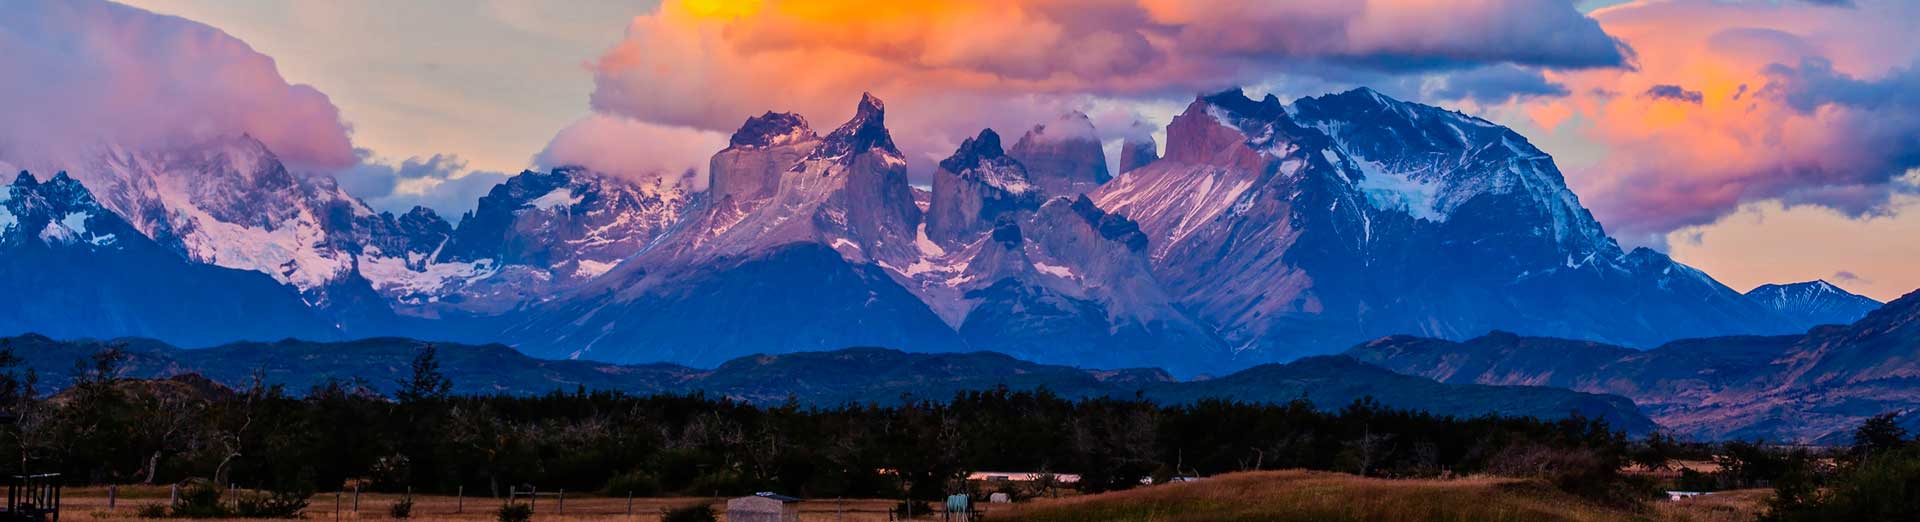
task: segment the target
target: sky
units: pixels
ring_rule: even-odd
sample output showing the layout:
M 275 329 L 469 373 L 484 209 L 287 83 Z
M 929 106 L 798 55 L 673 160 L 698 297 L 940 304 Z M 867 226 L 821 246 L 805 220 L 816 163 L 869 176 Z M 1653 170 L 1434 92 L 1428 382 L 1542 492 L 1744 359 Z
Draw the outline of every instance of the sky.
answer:
M 625 176 L 688 179 L 746 117 L 770 110 L 798 112 L 823 131 L 846 119 L 863 91 L 888 100 L 890 125 L 916 177 L 984 126 L 1011 133 L 1069 110 L 1088 112 L 1108 140 L 1155 132 L 1199 92 L 1237 87 L 1290 99 L 1366 85 L 1401 98 L 1453 108 L 1513 127 L 1555 157 L 1570 186 L 1623 244 L 1664 250 L 1741 291 L 1761 283 L 1821 279 L 1885 301 L 1920 287 L 1920 45 L 1909 36 L 1920 3 L 1897 0 L 1300 0 L 1291 2 L 1134 0 L 977 0 L 912 2 L 707 0 L 530 2 L 507 0 L 335 1 L 98 0 L 0 0 L 0 73 L 37 80 L 0 85 L 0 111 L 28 116 L 0 124 L 0 162 L 18 165 L 65 161 L 60 146 L 81 142 L 157 147 L 210 134 L 248 132 L 300 170 L 335 175 L 350 192 L 387 211 L 425 205 L 456 216 L 496 182 L 522 169 L 577 162 Z

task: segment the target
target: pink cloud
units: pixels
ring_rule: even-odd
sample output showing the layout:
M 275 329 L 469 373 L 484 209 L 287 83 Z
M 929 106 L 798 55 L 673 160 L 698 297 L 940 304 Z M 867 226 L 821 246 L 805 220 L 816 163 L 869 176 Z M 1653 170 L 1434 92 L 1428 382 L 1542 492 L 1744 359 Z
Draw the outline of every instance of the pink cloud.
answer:
M 0 78 L 0 115 L 0 157 L 25 166 L 58 167 L 72 163 L 103 144 L 140 148 L 178 145 L 225 135 L 251 133 L 295 168 L 338 169 L 357 163 L 346 125 L 327 96 L 307 85 L 291 85 L 279 74 L 273 60 L 226 33 L 200 23 L 96 0 L 9 3 L 0 22 Z
M 1701 0 L 1628 3 L 1594 13 L 1605 29 L 1638 51 L 1634 70 L 1560 71 L 1549 77 L 1568 86 L 1571 97 L 1537 100 L 1527 108 L 1532 114 L 1578 117 L 1587 138 L 1607 149 L 1600 163 L 1568 172 L 1576 190 L 1608 227 L 1629 240 L 1657 237 L 1681 227 L 1711 223 L 1748 203 L 1773 200 L 1824 206 L 1855 215 L 1885 211 L 1897 177 L 1920 163 L 1920 75 L 1920 48 L 1907 39 L 1910 21 L 1920 16 L 1920 4 L 1905 2 L 1859 2 L 1855 9 L 1837 9 L 1793 3 L 1730 3 Z
M 582 118 L 560 131 L 535 159 L 535 163 L 546 168 L 575 165 L 638 181 L 664 180 L 670 184 L 684 184 L 692 190 L 705 190 L 707 164 L 713 153 L 727 146 L 728 135 L 718 132 L 651 124 L 620 117 L 596 114 Z

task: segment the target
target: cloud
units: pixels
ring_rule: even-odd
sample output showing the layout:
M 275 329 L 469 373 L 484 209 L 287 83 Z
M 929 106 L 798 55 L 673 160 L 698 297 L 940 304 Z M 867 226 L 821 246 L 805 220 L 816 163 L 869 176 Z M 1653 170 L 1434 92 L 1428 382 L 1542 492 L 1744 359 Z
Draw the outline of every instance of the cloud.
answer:
M 1654 242 L 1677 229 L 1714 222 L 1747 204 L 1768 201 L 1828 207 L 1854 217 L 1887 212 L 1896 177 L 1920 163 L 1920 68 L 1920 48 L 1907 39 L 1909 21 L 1920 16 L 1920 2 L 1859 2 L 1855 9 L 1829 9 L 1791 3 L 1676 0 L 1634 3 L 1602 9 L 1593 14 L 1607 31 L 1637 50 L 1635 69 L 1547 71 L 1548 79 L 1567 86 L 1570 96 L 1529 100 L 1526 111 L 1565 121 L 1601 152 L 1594 163 L 1567 169 L 1570 182 L 1603 223 L 1628 242 Z
M 590 65 L 596 84 L 589 103 L 596 112 L 661 125 L 730 132 L 747 117 L 770 109 L 798 112 L 825 126 L 845 118 L 862 92 L 872 92 L 889 101 L 889 123 L 917 173 L 985 126 L 1010 136 L 1069 109 L 1082 109 L 1095 100 L 1161 100 L 1267 80 L 1281 70 L 1310 74 L 1316 71 L 1446 71 L 1502 64 L 1564 68 L 1598 68 L 1627 66 L 1631 53 L 1567 2 L 1551 0 L 1483 0 L 1472 2 L 1314 0 L 1294 2 L 1241 1 L 1193 3 L 1121 0 L 1006 0 L 899 2 L 832 1 L 669 0 L 655 12 L 634 18 L 624 38 Z
M 340 187 L 378 210 L 403 213 L 417 206 L 427 207 L 450 219 L 474 208 L 479 198 L 509 176 L 501 172 L 467 170 L 467 160 L 451 154 L 436 154 L 430 157 L 411 157 L 396 163 L 374 157 L 370 150 L 358 149 L 361 163 L 334 174 Z
M 0 114 L 0 155 L 19 164 L 56 168 L 80 161 L 104 144 L 136 148 L 173 146 L 247 132 L 268 145 L 284 162 L 297 169 L 338 169 L 356 163 L 347 126 L 327 96 L 307 85 L 289 85 L 279 74 L 273 60 L 220 30 L 188 20 L 97 0 L 5 2 L 0 27 Z
M 1646 90 L 1643 96 L 1656 100 L 1670 100 L 1699 105 L 1704 102 L 1704 95 L 1698 91 L 1687 90 L 1677 85 L 1654 85 Z
M 1513 65 L 1503 64 L 1436 76 L 1435 84 L 1423 98 L 1447 100 L 1469 100 L 1483 104 L 1499 104 L 1525 98 L 1566 96 L 1570 93 L 1565 86 L 1546 79 L 1541 71 Z
M 704 174 L 712 154 L 727 146 L 729 135 L 718 132 L 645 123 L 621 117 L 596 114 L 578 120 L 559 132 L 533 162 L 545 168 L 573 165 L 584 166 L 594 170 L 642 182 L 663 180 L 671 184 L 685 184 L 690 190 L 704 190 L 707 178 Z

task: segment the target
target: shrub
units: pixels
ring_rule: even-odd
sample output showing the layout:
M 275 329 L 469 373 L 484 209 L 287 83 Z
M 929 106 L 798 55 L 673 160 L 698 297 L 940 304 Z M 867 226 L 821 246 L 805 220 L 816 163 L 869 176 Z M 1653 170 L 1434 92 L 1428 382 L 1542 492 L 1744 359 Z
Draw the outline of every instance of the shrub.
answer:
M 147 504 L 139 507 L 136 513 L 137 518 L 149 519 L 166 518 L 169 516 L 169 510 L 167 505 L 157 503 L 152 504 Z
M 660 482 L 651 474 L 641 471 L 634 471 L 625 474 L 617 475 L 607 480 L 602 489 L 603 494 L 610 496 L 620 496 L 630 494 L 637 496 L 652 496 L 658 494 L 660 490 Z
M 222 490 L 208 482 L 194 482 L 189 484 L 182 490 L 177 502 L 168 508 L 166 516 L 174 518 L 218 518 L 230 516 L 230 512 L 222 502 Z
M 1542 478 L 1559 490 L 1601 503 L 1620 506 L 1631 505 L 1656 496 L 1658 492 L 1650 480 L 1619 474 L 1619 462 L 1589 448 L 1557 448 L 1541 445 L 1523 443 L 1508 448 L 1493 459 L 1489 469 L 1500 476 Z
M 265 493 L 251 493 L 239 495 L 234 501 L 231 516 L 242 518 L 271 518 L 276 519 L 299 518 L 304 510 L 308 507 L 310 494 L 304 491 L 290 490 L 284 490 Z
M 662 522 L 717 522 L 717 516 L 713 509 L 706 503 L 678 508 L 670 511 L 663 516 Z
M 1880 520 L 1920 520 L 1920 495 L 1914 494 L 1916 484 L 1920 484 L 1920 445 L 1900 450 L 1888 450 L 1868 457 L 1863 461 L 1837 475 L 1823 488 L 1818 487 L 1814 473 L 1802 472 L 1790 473 L 1779 480 L 1767 520 L 1775 521 Z
M 392 518 L 399 519 L 405 519 L 410 518 L 414 502 L 410 496 L 401 499 L 393 503 L 389 507 L 389 513 Z
M 532 519 L 533 510 L 531 504 L 514 504 L 510 503 L 502 506 L 497 513 L 497 522 L 528 522 Z

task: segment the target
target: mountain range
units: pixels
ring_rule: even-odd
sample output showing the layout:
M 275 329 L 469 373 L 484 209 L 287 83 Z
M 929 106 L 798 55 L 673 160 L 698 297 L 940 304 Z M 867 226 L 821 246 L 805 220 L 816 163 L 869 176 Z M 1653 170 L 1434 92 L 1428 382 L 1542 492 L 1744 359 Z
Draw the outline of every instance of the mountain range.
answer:
M 1390 407 L 1465 417 L 1494 413 L 1556 419 L 1576 413 L 1636 434 L 1653 430 L 1655 426 L 1625 398 L 1540 387 L 1450 384 L 1394 373 L 1341 356 L 1318 356 L 1284 364 L 1266 364 L 1214 380 L 1180 381 L 1159 369 L 1090 370 L 1029 362 L 992 352 L 922 354 L 875 348 L 744 356 L 704 369 L 661 363 L 634 365 L 532 358 L 500 344 L 469 345 L 435 344 L 441 371 L 453 381 L 455 393 L 530 395 L 586 389 L 645 394 L 706 394 L 762 405 L 795 404 L 828 407 L 850 404 L 897 404 L 902 401 L 946 400 L 963 391 L 1044 389 L 1068 398 L 1142 398 L 1166 404 L 1188 404 L 1208 398 L 1279 403 L 1305 398 L 1321 408 L 1338 409 L 1366 397 Z M 286 341 L 236 343 L 201 349 L 181 349 L 151 339 L 57 341 L 40 335 L 0 338 L 51 389 L 71 381 L 78 361 L 111 346 L 126 355 L 121 376 L 132 378 L 176 378 L 193 374 L 235 388 L 253 385 L 256 375 L 264 384 L 284 386 L 295 395 L 334 380 L 389 395 L 406 376 L 411 361 L 429 343 L 395 337 L 339 342 Z
M 173 151 L 130 151 L 112 147 L 45 186 L 25 173 L 11 185 L 0 222 L 0 248 L 17 250 L 0 278 L 21 291 L 0 333 L 39 332 L 65 338 L 151 337 L 188 347 L 287 338 L 322 340 L 387 336 L 503 344 L 541 358 L 716 365 L 745 355 L 884 346 L 915 352 L 995 351 L 1038 363 L 1113 368 L 1153 366 L 1184 376 L 1218 374 L 1325 353 L 1391 334 L 1462 340 L 1497 330 L 1645 348 L 1693 336 L 1796 334 L 1818 324 L 1852 321 L 1876 304 L 1828 285 L 1763 287 L 1744 295 L 1654 250 L 1620 248 L 1568 189 L 1552 159 L 1511 130 L 1459 112 L 1396 100 L 1365 88 L 1286 103 L 1233 90 L 1199 96 L 1167 127 L 1164 155 L 1150 141 L 1126 140 L 1115 172 L 1088 117 L 1073 112 L 1024 130 L 1009 148 L 994 129 L 983 129 L 938 163 L 928 186 L 913 187 L 878 97 L 863 95 L 848 120 L 822 135 L 798 114 L 771 112 L 748 118 L 710 162 L 705 191 L 658 179 L 642 182 L 574 166 L 523 172 L 495 187 L 455 223 L 423 207 L 400 214 L 375 211 L 323 175 L 291 172 L 259 141 L 243 134 Z

